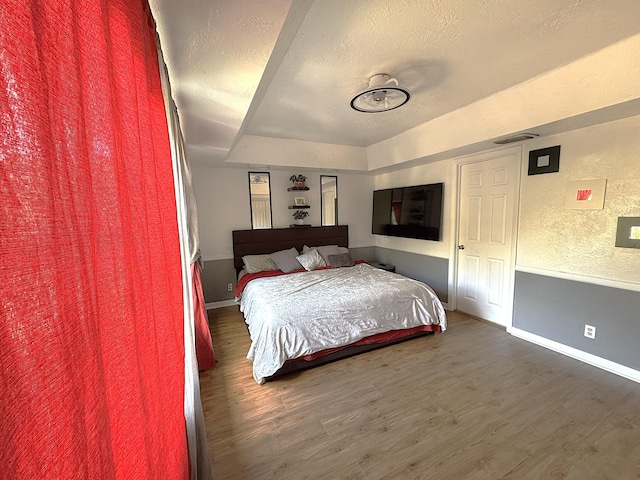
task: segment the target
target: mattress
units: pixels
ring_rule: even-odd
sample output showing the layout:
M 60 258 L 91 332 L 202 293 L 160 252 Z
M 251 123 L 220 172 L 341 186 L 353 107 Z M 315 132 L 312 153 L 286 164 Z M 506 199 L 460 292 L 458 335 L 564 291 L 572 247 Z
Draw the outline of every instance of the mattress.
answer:
M 362 263 L 351 267 L 298 272 L 252 279 L 247 283 L 239 298 L 240 308 L 245 318 L 251 338 L 251 344 L 247 358 L 253 362 L 253 377 L 259 384 L 278 371 L 287 360 L 301 357 L 328 349 L 341 347 L 380 333 L 413 328 L 422 325 L 436 325 L 439 331 L 446 331 L 446 316 L 443 306 L 431 288 L 424 283 Z

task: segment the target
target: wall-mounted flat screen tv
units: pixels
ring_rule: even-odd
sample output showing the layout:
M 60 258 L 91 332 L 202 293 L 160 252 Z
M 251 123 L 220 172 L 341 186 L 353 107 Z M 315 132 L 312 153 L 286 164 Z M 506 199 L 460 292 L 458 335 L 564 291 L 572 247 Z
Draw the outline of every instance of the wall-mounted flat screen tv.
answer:
M 443 197 L 443 183 L 379 190 L 373 191 L 373 204 L 372 233 L 382 235 L 439 241 L 441 237 L 441 229 Z

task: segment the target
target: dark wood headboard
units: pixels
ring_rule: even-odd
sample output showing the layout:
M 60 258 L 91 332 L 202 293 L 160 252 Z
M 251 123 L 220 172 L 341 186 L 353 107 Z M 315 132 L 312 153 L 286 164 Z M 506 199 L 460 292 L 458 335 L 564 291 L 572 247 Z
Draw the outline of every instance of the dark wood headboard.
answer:
M 304 245 L 312 246 L 333 245 L 348 247 L 348 226 L 308 227 L 286 228 L 249 230 L 237 230 L 232 232 L 233 240 L 234 266 L 238 272 L 243 267 L 242 256 L 247 255 L 268 254 L 293 247 L 301 252 Z

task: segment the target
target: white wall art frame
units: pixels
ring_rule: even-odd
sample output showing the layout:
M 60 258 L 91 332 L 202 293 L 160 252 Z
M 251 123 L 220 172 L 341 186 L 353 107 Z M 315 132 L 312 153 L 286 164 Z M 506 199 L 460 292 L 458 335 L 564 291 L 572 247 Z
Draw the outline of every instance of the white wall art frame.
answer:
M 606 179 L 591 180 L 573 181 L 567 184 L 566 197 L 566 208 L 571 209 L 603 209 L 606 185 Z

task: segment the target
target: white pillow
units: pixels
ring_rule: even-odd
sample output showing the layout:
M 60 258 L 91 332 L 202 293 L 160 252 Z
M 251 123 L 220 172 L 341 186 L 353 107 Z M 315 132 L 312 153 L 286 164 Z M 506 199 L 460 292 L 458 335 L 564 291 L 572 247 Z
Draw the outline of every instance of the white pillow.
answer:
M 271 258 L 272 257 L 268 254 L 264 255 L 247 255 L 242 257 L 244 268 L 247 273 L 257 273 L 263 271 L 274 270 L 278 270 L 278 268 Z
M 316 249 L 309 249 L 308 253 L 304 253 L 296 257 L 298 261 L 305 269 L 309 271 L 322 267 L 326 266 L 325 262 Z

